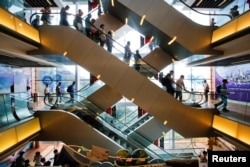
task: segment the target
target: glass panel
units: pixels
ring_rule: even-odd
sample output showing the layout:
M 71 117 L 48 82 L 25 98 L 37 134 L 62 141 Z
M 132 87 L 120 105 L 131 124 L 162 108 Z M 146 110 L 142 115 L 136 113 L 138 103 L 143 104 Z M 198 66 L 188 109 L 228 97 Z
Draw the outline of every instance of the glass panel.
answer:
M 211 24 L 212 19 L 213 17 L 216 26 L 220 26 L 223 25 L 231 20 L 230 9 L 234 7 L 236 5 L 238 5 L 238 10 L 240 14 L 241 14 L 248 10 L 248 6 L 247 8 L 246 5 L 245 1 L 238 1 L 235 3 L 231 3 L 225 7 L 220 9 L 216 9 L 204 8 L 203 9 L 195 8 L 192 9 L 188 6 L 190 6 L 187 1 L 183 0 L 175 1 L 177 0 L 163 0 L 167 3 L 172 6 L 177 10 L 188 18 L 195 22 L 199 24 L 204 25 L 210 26 Z

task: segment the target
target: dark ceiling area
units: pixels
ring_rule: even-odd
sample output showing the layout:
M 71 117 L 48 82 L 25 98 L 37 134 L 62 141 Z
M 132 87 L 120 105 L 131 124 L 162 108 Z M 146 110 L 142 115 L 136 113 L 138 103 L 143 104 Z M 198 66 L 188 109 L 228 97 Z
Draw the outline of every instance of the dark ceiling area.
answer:
M 49 67 L 51 66 L 47 65 L 36 62 L 28 60 L 22 58 L 12 57 L 5 56 L 0 54 L 0 64 L 3 64 L 16 67 Z
M 211 58 L 213 57 L 205 59 L 196 61 L 193 62 L 188 64 L 190 66 L 230 66 L 242 64 L 250 63 L 250 54 L 246 54 L 248 55 L 245 55 L 234 57 L 223 59 L 222 59 L 219 57 L 218 56 L 216 61 L 216 58 Z
M 31 7 L 36 8 L 42 8 L 47 6 L 54 7 L 58 7 L 58 5 L 53 1 L 55 0 L 24 0 L 24 7 L 31 8 Z
M 195 0 L 193 4 L 190 6 L 193 8 L 219 8 L 217 9 L 223 8 L 230 4 L 230 3 L 234 1 L 235 0 Z M 183 1 L 185 0 L 181 0 Z

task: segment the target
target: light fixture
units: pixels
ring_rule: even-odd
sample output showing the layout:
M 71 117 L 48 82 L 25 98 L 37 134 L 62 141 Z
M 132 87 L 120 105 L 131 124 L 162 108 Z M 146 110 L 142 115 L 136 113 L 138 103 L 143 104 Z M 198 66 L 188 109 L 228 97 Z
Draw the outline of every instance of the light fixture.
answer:
M 65 57 L 67 55 L 67 51 L 66 50 L 63 54 Z
M 102 0 L 99 0 L 99 4 L 102 9 L 103 7 L 103 5 Z
M 168 121 L 166 120 L 162 123 L 165 125 L 166 125 Z
M 100 79 L 101 75 L 99 74 L 95 77 L 98 79 Z
M 51 0 L 47 0 L 47 2 L 51 5 L 53 4 L 49 1 Z
M 125 24 L 128 24 L 128 18 L 126 16 L 125 20 Z
M 111 4 L 113 8 L 114 6 L 114 0 L 111 0 Z
M 150 42 L 152 42 L 154 38 L 154 37 L 153 35 L 150 39 Z
M 111 29 L 112 36 L 115 36 L 115 32 L 112 30 Z
M 146 15 L 143 15 L 141 19 L 140 24 L 141 26 L 143 24 L 144 20 L 146 17 Z
M 175 35 L 168 43 L 168 45 L 171 45 L 177 38 Z
M 133 98 L 129 101 L 134 102 L 135 100 L 135 98 Z
M 196 5 L 197 6 L 199 6 L 202 2 L 204 0 L 200 0 Z
M 219 7 L 223 5 L 227 0 L 223 0 L 218 6 Z
M 243 61 L 239 61 L 231 63 L 232 64 L 238 64 L 246 62 L 249 62 L 250 60 L 241 60 Z

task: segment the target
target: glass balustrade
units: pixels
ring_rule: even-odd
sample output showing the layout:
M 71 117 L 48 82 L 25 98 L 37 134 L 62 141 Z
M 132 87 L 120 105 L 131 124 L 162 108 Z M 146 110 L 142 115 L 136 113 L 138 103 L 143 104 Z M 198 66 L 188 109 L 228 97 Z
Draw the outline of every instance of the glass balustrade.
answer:
M 212 17 L 214 19 L 215 25 L 216 26 L 221 26 L 228 22 L 232 19 L 230 14 L 230 10 L 233 6 L 237 4 L 239 8 L 238 9 L 240 14 L 242 14 L 248 10 L 248 8 L 247 4 L 243 1 L 239 1 L 236 3 L 231 3 L 223 8 L 197 8 L 191 7 L 191 4 L 189 4 L 189 1 L 183 0 L 177 0 L 179 1 L 173 0 L 163 0 L 167 3 L 172 6 L 181 13 L 191 20 L 199 24 L 207 26 L 211 26 Z

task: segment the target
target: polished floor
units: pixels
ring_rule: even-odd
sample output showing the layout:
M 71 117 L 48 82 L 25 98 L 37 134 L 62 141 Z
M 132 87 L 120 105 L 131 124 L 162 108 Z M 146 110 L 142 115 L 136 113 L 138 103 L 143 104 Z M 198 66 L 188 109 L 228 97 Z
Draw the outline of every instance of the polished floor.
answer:
M 245 124 L 249 126 L 250 124 L 250 103 L 243 103 L 230 100 L 228 102 L 228 107 L 227 107 L 229 111 L 227 112 L 222 111 L 222 107 L 218 107 L 218 109 L 220 116 L 225 117 L 232 120 L 240 123 Z M 214 108 L 214 104 L 218 102 L 218 100 L 209 100 L 209 102 L 201 104 L 202 108 Z
M 50 161 L 51 163 L 51 167 L 53 163 L 53 159 L 54 155 L 53 151 L 56 149 L 59 151 L 60 151 L 63 145 L 63 144 L 64 143 L 51 141 L 47 142 L 49 141 L 43 142 L 45 141 L 40 141 L 38 145 L 36 145 L 38 146 L 31 149 L 24 154 L 25 159 L 29 159 L 30 161 L 30 165 L 33 166 L 34 166 L 34 161 L 33 163 L 35 153 L 39 151 L 42 154 L 40 155 L 46 159 L 46 161 Z

